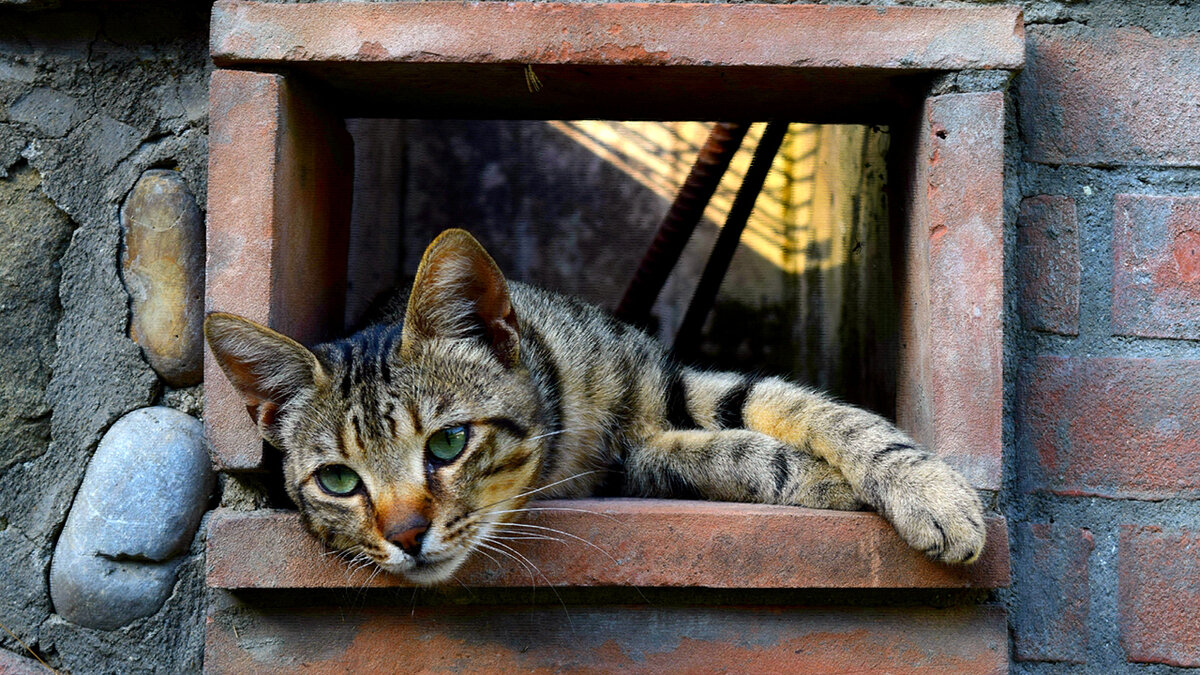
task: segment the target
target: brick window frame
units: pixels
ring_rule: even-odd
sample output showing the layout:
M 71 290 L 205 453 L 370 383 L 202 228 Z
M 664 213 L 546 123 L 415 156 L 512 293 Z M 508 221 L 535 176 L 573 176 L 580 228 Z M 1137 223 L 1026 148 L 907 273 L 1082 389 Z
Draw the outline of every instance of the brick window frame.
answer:
M 768 119 L 889 125 L 893 139 L 889 160 L 895 257 L 901 317 L 896 419 L 901 426 L 961 470 L 977 489 L 999 491 L 1002 453 L 1003 180 L 1004 92 L 934 94 L 929 86 L 938 76 L 963 70 L 1019 70 L 1025 57 L 1021 11 L 1006 7 L 955 9 L 787 5 L 593 4 L 440 2 L 275 4 L 234 0 L 215 3 L 213 19 L 208 222 L 207 309 L 236 312 L 309 342 L 329 338 L 342 328 L 353 150 L 342 121 L 349 116 L 551 119 Z M 988 518 L 989 545 L 981 564 L 962 569 L 937 565 L 908 549 L 877 515 L 764 506 L 647 500 L 587 500 L 570 504 L 619 517 L 639 534 L 607 532 L 575 514 L 541 518 L 543 523 L 596 538 L 623 563 L 539 546 L 549 563 L 545 583 L 567 586 L 647 586 L 725 588 L 997 588 L 1009 582 L 1007 528 L 1003 518 Z M 365 584 L 319 553 L 293 513 L 219 511 L 209 522 L 208 584 L 224 590 L 355 587 Z M 206 353 L 206 431 L 216 466 L 224 472 L 263 472 L 263 447 L 235 392 Z M 524 571 L 505 573 L 477 564 L 461 575 L 471 586 L 528 586 Z M 531 66 L 546 86 L 536 94 L 526 88 L 525 67 Z M 670 553 L 683 548 L 711 552 L 685 560 Z M 719 555 L 712 533 L 721 532 L 720 549 L 742 550 L 742 556 Z M 747 550 L 755 567 L 775 574 L 745 575 Z M 369 586 L 406 585 L 381 574 Z

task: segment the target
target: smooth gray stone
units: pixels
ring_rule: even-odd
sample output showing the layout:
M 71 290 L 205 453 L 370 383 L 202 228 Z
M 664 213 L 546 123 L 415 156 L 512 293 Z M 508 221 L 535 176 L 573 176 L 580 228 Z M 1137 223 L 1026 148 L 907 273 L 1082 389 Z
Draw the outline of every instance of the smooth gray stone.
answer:
M 199 420 L 171 408 L 149 406 L 125 415 L 106 433 L 90 463 L 55 550 L 50 573 L 50 592 L 56 612 L 69 621 L 87 627 L 110 630 L 156 612 L 172 591 L 176 570 L 189 546 L 215 483 Z

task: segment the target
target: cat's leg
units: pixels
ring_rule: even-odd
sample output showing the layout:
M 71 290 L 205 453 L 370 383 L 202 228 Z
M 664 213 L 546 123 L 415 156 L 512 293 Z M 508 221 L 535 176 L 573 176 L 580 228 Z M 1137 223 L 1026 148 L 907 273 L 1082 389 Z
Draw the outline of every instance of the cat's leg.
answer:
M 833 401 L 824 395 L 781 379 L 687 371 L 684 378 L 690 413 L 705 428 L 744 428 L 766 434 L 803 453 L 823 459 L 845 477 L 857 499 L 871 506 L 888 519 L 910 545 L 943 562 L 973 562 L 981 552 L 985 541 L 982 506 L 975 491 L 959 473 L 879 415 Z
M 659 432 L 634 445 L 628 453 L 625 462 L 625 492 L 632 496 L 686 498 L 796 505 L 817 508 L 853 510 L 863 506 L 844 477 L 826 462 L 812 455 L 798 452 L 784 443 L 765 434 L 747 430 L 687 430 Z

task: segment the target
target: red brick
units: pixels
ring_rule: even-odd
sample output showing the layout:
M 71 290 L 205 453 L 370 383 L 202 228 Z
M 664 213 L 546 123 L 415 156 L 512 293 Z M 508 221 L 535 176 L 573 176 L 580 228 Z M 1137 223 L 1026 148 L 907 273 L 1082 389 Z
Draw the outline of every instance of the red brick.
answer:
M 1015 531 L 1017 557 L 1021 560 L 1017 568 L 1023 576 L 1017 588 L 1019 597 L 1014 618 L 1014 650 L 1017 660 L 1085 663 L 1088 643 L 1090 593 L 1088 566 L 1089 555 L 1094 548 L 1094 539 L 1090 531 L 1060 524 L 1036 523 L 1020 523 Z
M 902 331 L 897 413 L 900 424 L 962 471 L 975 487 L 994 490 L 999 488 L 1002 445 L 1003 376 L 1002 369 L 1003 258 L 1003 94 L 997 93 L 944 95 L 928 100 L 919 123 L 908 231 L 905 282 L 902 286 Z
M 1149 526 L 1122 525 L 1119 539 L 1118 585 L 1121 643 L 1130 661 L 1140 663 L 1158 663 L 1182 667 L 1200 667 L 1200 529 L 1171 529 Z
M 233 608 L 214 612 L 208 619 L 204 670 L 213 673 L 307 672 L 372 673 L 418 668 L 421 672 L 558 673 L 897 673 L 995 674 L 1008 672 L 1004 610 L 995 607 L 917 608 L 809 608 L 771 607 L 542 605 L 538 606 L 409 606 L 398 600 L 394 606 L 365 607 L 352 612 L 336 607 L 307 607 L 291 610 Z
M 514 543 L 541 571 L 533 580 L 528 570 L 516 564 L 501 567 L 478 555 L 455 575 L 465 585 L 508 587 L 540 585 L 595 587 L 612 586 L 749 588 L 989 588 L 1008 585 L 1008 534 L 1002 518 L 987 518 L 988 540 L 982 559 L 969 567 L 936 564 L 904 544 L 884 520 L 874 513 L 822 511 L 792 507 L 673 500 L 594 499 L 540 502 L 542 508 L 564 507 L 572 511 L 533 512 L 525 522 L 558 529 L 591 542 L 591 546 L 569 536 L 567 542 L 531 541 Z M 218 511 L 210 520 L 207 557 L 209 586 L 226 589 L 275 588 L 408 587 L 402 578 L 351 571 L 338 559 L 321 555 L 323 549 L 303 528 L 295 511 L 244 512 Z
M 1020 289 L 1020 312 L 1027 328 L 1066 335 L 1078 335 L 1080 274 L 1079 242 L 1075 204 L 1073 199 L 1061 196 L 1040 195 L 1023 200 L 1020 207 L 1017 236 L 1017 272 Z
M 1018 81 L 1020 116 L 1027 160 L 1055 164 L 1109 165 L 1114 164 L 1200 166 L 1200 106 L 1196 106 L 1196 92 L 1200 90 L 1200 35 L 1192 34 L 1179 37 L 1157 37 L 1138 27 L 1094 28 L 1075 24 L 1064 26 L 1030 26 L 1028 34 L 1028 62 Z
M 1115 198 L 1114 219 L 1113 334 L 1167 338 L 1200 339 L 1200 196 L 1181 197 L 1120 194 Z
M 1019 68 L 1024 60 L 1024 27 L 1019 9 L 1007 8 L 826 7 L 800 4 L 441 2 L 329 3 L 293 4 L 222 2 L 214 5 L 211 43 L 214 60 L 224 66 L 270 70 L 300 66 L 305 74 L 338 93 L 338 106 L 359 116 L 455 118 L 467 112 L 481 118 L 574 119 L 748 119 L 785 117 L 843 123 L 889 124 L 895 110 L 913 106 L 920 78 L 931 70 Z M 526 68 L 533 68 L 544 86 L 532 97 L 526 82 Z
M 271 222 L 273 182 L 274 136 L 276 128 L 279 76 L 217 70 L 211 78 L 210 101 L 209 175 L 214 187 L 208 193 L 206 300 L 206 312 L 219 307 L 262 323 L 269 322 L 270 304 Z M 261 460 L 261 440 L 246 414 L 243 402 L 206 349 L 204 366 L 206 435 L 218 466 L 256 466 Z M 251 216 L 235 229 L 239 213 Z M 221 190 L 222 183 L 237 187 L 233 190 Z
M 221 65 L 297 62 L 507 63 L 541 65 L 733 66 L 883 69 L 921 71 L 978 68 L 1020 68 L 1024 60 L 1024 26 L 1019 9 L 1004 7 L 962 9 L 835 7 L 807 5 L 725 5 L 690 3 L 464 3 L 453 1 L 372 4 L 352 3 L 283 4 L 223 1 L 213 7 L 211 50 L 214 61 Z
M 274 327 L 305 342 L 330 337 L 341 328 L 352 166 L 349 136 L 339 120 L 322 111 L 310 94 L 297 84 L 280 75 L 218 70 L 213 74 L 210 91 L 211 103 L 207 243 L 206 310 L 233 312 Z M 261 464 L 261 443 L 241 400 L 206 351 L 206 431 L 217 467 L 236 470 L 255 469 Z
M 31 658 L 1 649 L 0 650 L 0 675 L 43 675 L 52 671 L 37 661 Z
M 1024 477 L 1026 489 L 1041 490 L 1063 495 L 1143 499 L 1200 496 L 1200 361 L 1181 359 L 1077 358 L 1047 356 L 1035 358 L 1022 372 L 1017 413 L 1019 446 L 1034 453 L 1037 467 Z

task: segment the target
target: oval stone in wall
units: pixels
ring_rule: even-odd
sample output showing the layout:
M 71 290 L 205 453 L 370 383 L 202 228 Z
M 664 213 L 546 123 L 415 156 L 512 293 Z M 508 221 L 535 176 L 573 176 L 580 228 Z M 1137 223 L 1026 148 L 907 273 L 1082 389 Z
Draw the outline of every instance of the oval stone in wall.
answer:
M 148 170 L 140 178 L 122 206 L 121 217 L 125 240 L 122 259 L 125 284 L 132 300 L 131 338 L 142 347 L 148 361 L 163 380 L 175 388 L 196 385 L 202 378 L 202 337 L 205 249 L 203 220 L 194 198 L 178 172 L 166 170 Z
M 177 567 L 184 558 L 205 509 L 215 481 L 199 420 L 168 407 L 149 407 L 130 412 L 115 423 L 105 435 L 89 465 L 58 542 L 51 565 L 50 592 L 56 612 L 69 621 L 86 627 L 111 630 L 158 611 L 173 589 Z

